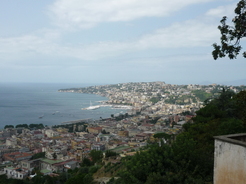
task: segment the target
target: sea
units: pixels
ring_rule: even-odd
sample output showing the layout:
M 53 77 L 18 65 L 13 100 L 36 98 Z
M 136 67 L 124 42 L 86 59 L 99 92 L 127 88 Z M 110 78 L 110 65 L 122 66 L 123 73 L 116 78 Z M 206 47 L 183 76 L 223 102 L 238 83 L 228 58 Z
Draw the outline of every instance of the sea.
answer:
M 19 124 L 39 124 L 41 123 L 48 126 L 59 125 L 65 122 L 77 120 L 86 119 L 98 120 L 102 118 L 108 118 L 113 114 L 116 116 L 127 111 L 124 109 L 113 109 L 108 106 L 93 110 L 82 110 L 82 109 L 90 106 L 90 104 L 95 105 L 99 105 L 101 101 L 107 101 L 108 99 L 99 95 L 78 93 L 58 92 L 59 89 L 63 89 L 76 87 L 80 87 L 93 86 L 89 84 L 52 84 L 48 83 L 44 84 L 28 83 L 0 83 L 0 129 L 3 129 L 5 125 L 13 125 L 15 126 Z

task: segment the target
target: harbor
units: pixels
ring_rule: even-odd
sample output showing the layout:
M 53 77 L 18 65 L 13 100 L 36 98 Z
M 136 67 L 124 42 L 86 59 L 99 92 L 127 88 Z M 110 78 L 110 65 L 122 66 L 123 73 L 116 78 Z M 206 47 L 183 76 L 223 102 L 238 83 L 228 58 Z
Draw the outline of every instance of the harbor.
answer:
M 128 110 L 127 109 L 131 110 L 132 108 L 132 106 L 127 105 L 111 104 L 107 103 L 107 101 L 96 101 L 101 104 L 96 105 L 92 105 L 91 101 L 90 104 L 90 106 L 85 108 L 80 108 L 83 110 L 94 110 L 98 109 L 102 107 L 110 107 L 112 109 L 124 109 Z
M 117 105 L 107 104 L 104 104 L 100 105 L 90 106 L 86 108 L 82 108 L 82 110 L 95 110 L 102 107 L 111 107 L 111 109 L 126 109 L 127 111 L 127 109 L 131 110 L 132 108 L 132 106 L 122 105 Z

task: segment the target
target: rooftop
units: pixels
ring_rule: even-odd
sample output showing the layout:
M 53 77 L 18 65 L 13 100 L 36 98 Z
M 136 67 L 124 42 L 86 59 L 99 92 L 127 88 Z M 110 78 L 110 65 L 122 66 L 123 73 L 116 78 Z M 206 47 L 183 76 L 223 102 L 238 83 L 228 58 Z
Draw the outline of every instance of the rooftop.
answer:
M 232 134 L 228 135 L 216 136 L 213 138 L 215 139 L 230 143 L 246 147 L 246 133 L 241 133 L 239 134 Z
M 65 162 L 61 160 L 56 160 L 46 159 L 42 159 L 42 161 L 47 163 L 50 164 L 54 164 L 62 162 Z
M 46 174 L 51 172 L 53 172 L 47 169 L 44 169 L 40 171 L 41 173 Z

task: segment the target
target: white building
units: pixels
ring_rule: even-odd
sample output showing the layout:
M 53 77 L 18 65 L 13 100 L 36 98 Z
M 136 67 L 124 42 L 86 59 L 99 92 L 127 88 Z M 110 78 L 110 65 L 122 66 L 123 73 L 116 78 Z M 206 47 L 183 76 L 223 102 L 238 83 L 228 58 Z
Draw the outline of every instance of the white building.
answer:
M 4 172 L 7 176 L 9 178 L 20 179 L 24 179 L 28 174 L 28 170 L 26 169 L 19 168 L 7 167 L 8 168 L 4 168 Z

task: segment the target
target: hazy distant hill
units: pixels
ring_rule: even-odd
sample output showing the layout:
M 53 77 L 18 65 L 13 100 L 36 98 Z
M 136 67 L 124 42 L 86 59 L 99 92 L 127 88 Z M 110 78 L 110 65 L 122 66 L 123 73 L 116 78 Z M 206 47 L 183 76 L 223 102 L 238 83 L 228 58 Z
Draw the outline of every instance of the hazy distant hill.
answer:
M 230 85 L 235 86 L 246 85 L 246 79 L 242 79 L 238 80 L 230 81 L 214 82 L 208 81 L 203 81 L 198 84 L 202 85 L 209 85 L 214 83 L 222 85 Z
M 242 85 L 246 85 L 246 79 L 241 79 L 239 80 L 229 81 L 221 82 L 221 84 L 228 85 L 238 86 Z

